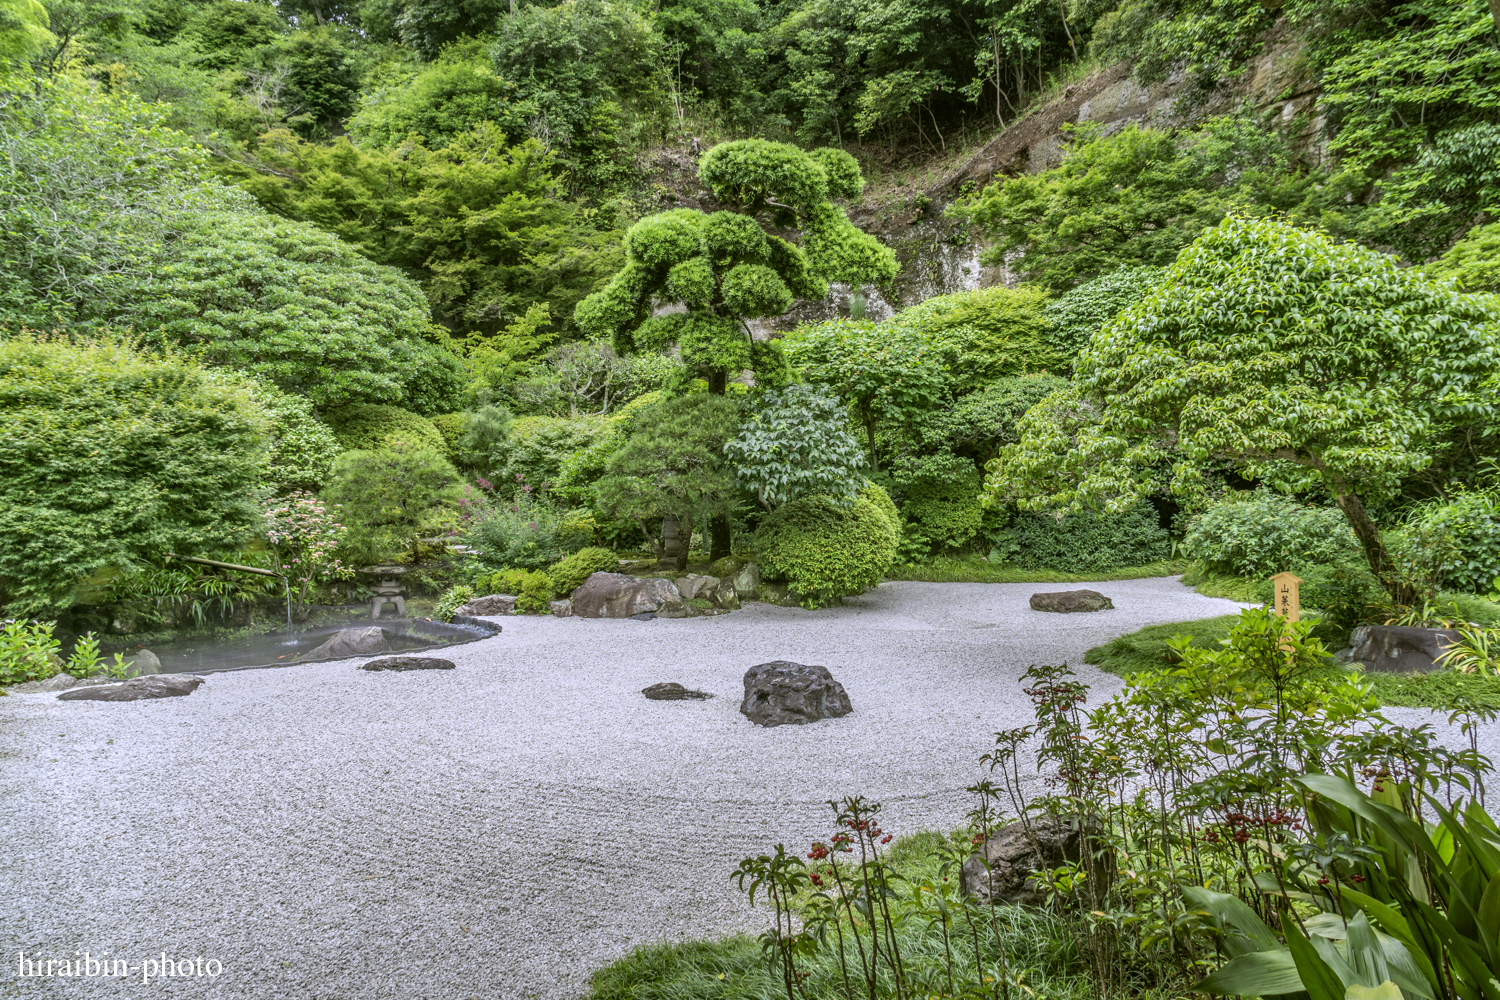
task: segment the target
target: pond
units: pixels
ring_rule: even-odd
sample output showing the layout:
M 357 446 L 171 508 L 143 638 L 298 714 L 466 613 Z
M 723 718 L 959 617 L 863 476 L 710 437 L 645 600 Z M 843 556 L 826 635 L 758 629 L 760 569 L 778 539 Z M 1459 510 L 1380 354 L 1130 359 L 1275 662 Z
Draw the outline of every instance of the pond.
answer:
M 367 627 L 377 625 L 387 632 L 387 641 L 393 653 L 407 653 L 440 648 L 475 641 L 499 633 L 499 627 L 474 619 L 465 619 L 452 623 L 423 619 L 384 618 L 376 622 L 368 618 L 368 605 L 361 605 L 362 613 L 353 609 L 327 609 L 315 624 L 299 626 L 289 633 L 285 626 L 253 634 L 221 639 L 204 636 L 188 637 L 147 647 L 160 659 L 162 673 L 192 672 L 201 673 L 288 665 L 316 649 L 342 629 Z

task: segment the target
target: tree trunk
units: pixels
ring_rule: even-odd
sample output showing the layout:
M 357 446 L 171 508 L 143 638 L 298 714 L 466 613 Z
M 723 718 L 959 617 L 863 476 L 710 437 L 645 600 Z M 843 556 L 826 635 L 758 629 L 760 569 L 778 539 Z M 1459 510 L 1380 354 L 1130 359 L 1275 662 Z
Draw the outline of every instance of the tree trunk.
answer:
M 1398 579 L 1395 574 L 1395 567 L 1378 528 L 1372 520 L 1355 492 L 1343 484 L 1330 484 L 1335 502 L 1352 528 L 1361 545 L 1370 568 L 1397 605 L 1411 605 L 1416 595 L 1410 585 Z

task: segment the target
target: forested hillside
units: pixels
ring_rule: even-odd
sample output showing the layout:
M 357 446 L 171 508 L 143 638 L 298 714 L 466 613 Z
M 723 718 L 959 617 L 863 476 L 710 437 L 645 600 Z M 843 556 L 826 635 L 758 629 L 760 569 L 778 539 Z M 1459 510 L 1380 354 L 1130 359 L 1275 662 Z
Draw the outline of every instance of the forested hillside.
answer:
M 1105 513 L 1078 509 L 1077 483 L 1026 484 L 1023 436 L 1042 427 L 1037 403 L 1099 384 L 1099 333 L 1125 310 L 1184 286 L 1182 254 L 1208 229 L 1260 221 L 1300 235 L 1285 252 L 1319 259 L 1346 240 L 1393 268 L 1391 280 L 1462 296 L 1469 323 L 1491 323 L 1500 269 L 1500 15 L 1481 0 L 1222 2 L 1140 0 L 821 1 L 286 0 L 2 0 L 0 333 L 9 420 L 0 529 L 0 594 L 15 608 L 97 607 L 203 605 L 219 577 L 165 567 L 168 550 L 274 560 L 262 519 L 288 496 L 340 505 L 339 566 L 397 558 L 430 567 L 445 538 L 469 540 L 484 572 L 541 569 L 582 545 L 657 554 L 669 519 L 714 559 L 746 549 L 802 496 L 856 496 L 866 481 L 896 502 L 887 568 L 948 555 L 1076 572 L 1162 560 L 1191 515 L 1254 483 L 1306 496 L 1327 473 L 1321 449 L 1288 472 L 1273 444 L 1195 450 L 1196 478 L 1173 477 L 1164 456 Z M 1409 506 L 1481 485 L 1496 448 L 1481 405 L 1457 407 L 1389 433 L 1430 437 L 1381 467 L 1364 505 L 1392 526 Z M 659 430 L 677 421 L 713 433 L 678 447 Z M 146 425 L 180 427 L 148 447 L 139 434 Z M 1034 509 L 1072 503 L 1069 526 Z M 1364 472 L 1332 489 L 1337 499 L 1363 488 Z M 830 600 L 844 583 L 805 585 Z

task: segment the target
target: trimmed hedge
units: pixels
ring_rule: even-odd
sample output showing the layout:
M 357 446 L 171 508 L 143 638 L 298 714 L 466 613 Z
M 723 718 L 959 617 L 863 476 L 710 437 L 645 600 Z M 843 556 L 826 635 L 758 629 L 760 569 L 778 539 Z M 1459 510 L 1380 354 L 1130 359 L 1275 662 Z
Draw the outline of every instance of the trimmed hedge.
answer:
M 1026 511 L 1018 512 L 1010 526 L 1010 533 L 1019 550 L 1012 562 L 1025 569 L 1050 569 L 1073 574 L 1148 564 L 1166 559 L 1171 555 L 1171 542 L 1167 531 L 1161 528 L 1154 508 L 1143 503 L 1117 514 L 1082 511 L 1060 516 Z
M 782 506 L 763 521 L 757 534 L 759 564 L 770 579 L 783 579 L 806 607 L 818 607 L 839 603 L 844 596 L 862 593 L 878 583 L 895 558 L 900 534 L 900 523 L 893 503 L 883 489 L 868 481 L 850 505 L 824 495 L 803 496 Z

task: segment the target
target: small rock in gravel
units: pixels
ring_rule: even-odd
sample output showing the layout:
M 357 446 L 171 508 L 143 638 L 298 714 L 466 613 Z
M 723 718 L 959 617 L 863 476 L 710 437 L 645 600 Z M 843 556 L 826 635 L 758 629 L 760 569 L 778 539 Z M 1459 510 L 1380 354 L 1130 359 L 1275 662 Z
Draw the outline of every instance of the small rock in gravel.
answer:
M 631 620 L 644 621 L 649 621 L 655 619 L 657 616 L 655 612 L 643 612 L 629 616 Z
M 550 601 L 548 605 L 548 613 L 556 617 L 569 617 L 573 615 L 572 604 L 571 600 L 566 599 Z
M 390 634 L 378 625 L 354 628 L 346 628 L 336 633 L 323 644 L 297 658 L 298 662 L 313 660 L 345 658 L 391 651 Z
M 642 694 L 649 700 L 700 700 L 712 698 L 712 694 L 686 688 L 681 684 L 674 682 L 664 682 L 651 685 L 643 689 Z
M 192 693 L 203 681 L 202 677 L 180 674 L 150 675 L 134 678 L 117 683 L 78 686 L 58 694 L 58 700 L 87 700 L 119 702 L 145 700 L 185 696 Z
M 452 661 L 435 657 L 407 656 L 391 656 L 374 659 L 364 664 L 359 669 L 370 671 L 444 670 L 455 669 L 455 665 Z
M 818 665 L 804 665 L 786 661 L 774 661 L 751 667 L 744 676 L 745 694 L 739 711 L 754 723 L 768 728 L 784 724 L 800 724 L 847 715 L 852 709 L 847 693 L 826 668 Z
M 1030 607 L 1037 611 L 1064 613 L 1081 612 L 1092 612 L 1115 608 L 1109 597 L 1092 590 L 1082 589 L 1073 591 L 1042 593 L 1033 594 L 1030 599 Z
M 24 682 L 9 687 L 9 692 L 18 694 L 41 693 L 47 693 L 66 690 L 75 686 L 79 680 L 62 672 L 44 680 Z

